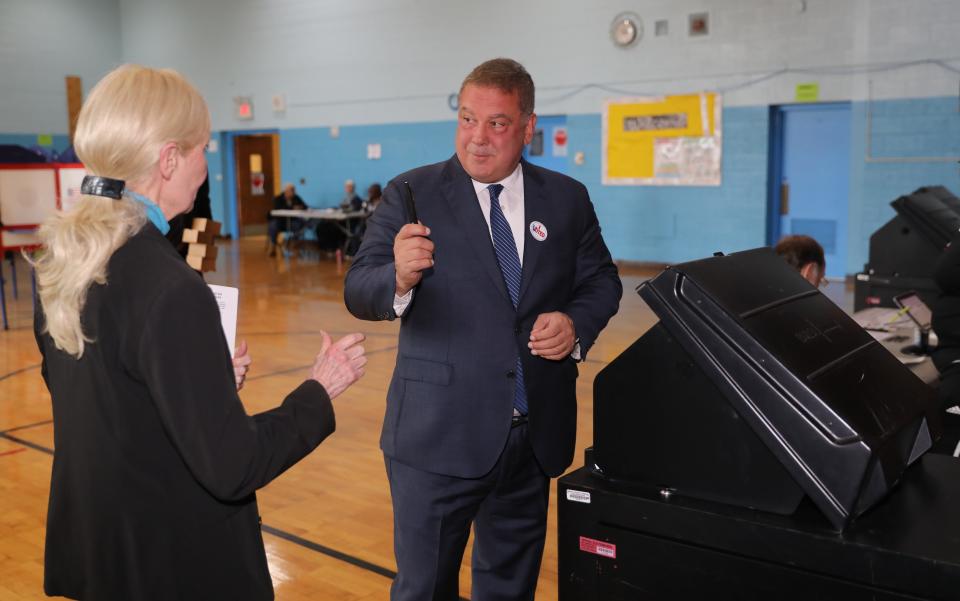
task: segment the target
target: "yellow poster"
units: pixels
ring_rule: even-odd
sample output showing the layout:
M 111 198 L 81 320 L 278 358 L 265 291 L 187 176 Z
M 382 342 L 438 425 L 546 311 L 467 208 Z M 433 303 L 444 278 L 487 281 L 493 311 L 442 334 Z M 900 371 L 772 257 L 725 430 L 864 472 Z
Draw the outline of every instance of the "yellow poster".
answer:
M 603 184 L 608 185 L 720 185 L 721 133 L 721 97 L 714 92 L 653 98 L 635 98 L 610 101 L 605 104 L 603 118 Z

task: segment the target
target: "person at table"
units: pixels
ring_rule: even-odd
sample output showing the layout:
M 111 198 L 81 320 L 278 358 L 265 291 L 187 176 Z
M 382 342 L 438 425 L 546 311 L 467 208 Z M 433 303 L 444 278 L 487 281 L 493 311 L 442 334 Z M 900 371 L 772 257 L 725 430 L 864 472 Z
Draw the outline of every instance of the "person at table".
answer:
M 355 183 L 353 180 L 349 179 L 344 182 L 344 196 L 339 205 L 340 209 L 346 212 L 353 211 L 357 211 L 362 208 L 363 202 L 361 198 L 357 195 Z
M 326 220 L 321 220 L 316 224 L 315 231 L 319 248 L 330 253 L 337 250 L 346 250 L 349 255 L 350 249 L 345 249 L 348 239 L 348 235 L 344 228 L 353 233 L 353 228 L 357 227 L 356 220 L 351 219 L 342 223 Z M 344 182 L 344 196 L 337 207 L 342 211 L 347 212 L 358 211 L 362 209 L 363 201 L 356 193 L 355 181 L 349 179 Z
M 87 600 L 267 600 L 275 598 L 260 530 L 256 491 L 307 455 L 335 430 L 332 401 L 363 374 L 365 358 L 361 334 L 349 334 L 333 343 L 325 332 L 305 379 L 276 407 L 250 417 L 237 394 L 246 370 L 232 365 L 215 296 L 164 237 L 170 218 L 189 209 L 206 174 L 205 146 L 211 127 L 206 103 L 194 87 L 176 72 L 125 64 L 111 72 L 93 88 L 81 110 L 75 134 L 76 151 L 89 175 L 83 179 L 80 199 L 72 211 L 54 214 L 39 230 L 44 250 L 35 263 L 41 303 L 35 317 L 35 335 L 42 357 L 41 372 L 52 398 L 55 444 L 46 529 L 44 589 L 47 595 Z
M 367 199 L 362 206 L 367 215 L 363 218 L 356 220 L 356 223 L 351 224 L 353 234 L 348 242 L 347 247 L 346 255 L 350 257 L 354 256 L 358 250 L 366 231 L 367 223 L 367 217 L 374 212 L 382 200 L 382 187 L 379 183 L 374 183 L 369 186 L 367 193 Z
M 783 258 L 795 269 L 799 272 L 801 276 L 814 286 L 818 287 L 825 282 L 825 259 L 823 247 L 813 238 L 805 235 L 789 235 L 783 237 L 774 248 L 775 252 Z
M 365 208 L 367 212 L 371 213 L 375 210 L 382 200 L 382 186 L 378 183 L 374 183 L 369 186 L 367 193 L 367 200 L 365 203 Z
M 304 227 L 304 220 L 297 218 L 272 216 L 271 214 L 268 218 L 268 236 L 270 244 L 270 256 L 276 256 L 277 238 L 281 231 L 286 231 L 296 236 Z M 295 209 L 300 210 L 308 208 L 306 204 L 297 194 L 294 184 L 286 183 L 281 194 L 274 198 L 273 205 L 273 210 L 288 209 Z

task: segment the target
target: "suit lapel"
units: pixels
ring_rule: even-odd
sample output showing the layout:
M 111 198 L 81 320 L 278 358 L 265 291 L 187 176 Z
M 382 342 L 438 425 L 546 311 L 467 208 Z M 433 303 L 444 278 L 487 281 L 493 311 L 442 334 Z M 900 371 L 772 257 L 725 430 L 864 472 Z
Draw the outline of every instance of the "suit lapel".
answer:
M 473 249 L 479 262 L 504 300 L 512 306 L 495 253 L 487 224 L 479 205 L 471 179 L 460 164 L 455 154 L 448 162 L 443 175 L 442 191 L 444 196 L 464 238 Z M 443 249 L 437 249 L 441 261 Z
M 544 244 L 529 235 L 529 224 L 535 221 L 545 224 L 549 224 L 549 204 L 544 195 L 542 180 L 532 165 L 523 160 L 522 165 L 524 188 L 524 253 L 522 267 L 522 278 L 520 294 L 520 303 L 536 272 L 536 266 L 542 252 Z

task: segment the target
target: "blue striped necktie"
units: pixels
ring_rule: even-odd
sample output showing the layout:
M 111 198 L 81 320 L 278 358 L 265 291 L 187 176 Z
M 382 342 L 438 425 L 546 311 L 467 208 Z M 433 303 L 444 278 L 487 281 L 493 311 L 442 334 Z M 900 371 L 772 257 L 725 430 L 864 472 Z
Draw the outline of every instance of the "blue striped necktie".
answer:
M 522 278 L 522 270 L 516 245 L 512 232 L 499 203 L 499 195 L 504 187 L 499 184 L 494 184 L 487 187 L 491 199 L 490 222 L 493 241 L 498 262 L 509 294 L 514 308 L 517 309 Z M 518 355 L 515 373 L 515 383 L 514 406 L 520 414 L 526 415 L 528 411 L 523 373 L 522 363 Z

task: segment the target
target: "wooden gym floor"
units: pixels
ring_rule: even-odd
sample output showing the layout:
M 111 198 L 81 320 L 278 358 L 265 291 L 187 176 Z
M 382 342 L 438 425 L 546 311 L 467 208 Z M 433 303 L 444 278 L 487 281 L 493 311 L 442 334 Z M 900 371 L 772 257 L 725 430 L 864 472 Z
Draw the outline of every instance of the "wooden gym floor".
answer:
M 277 600 L 387 600 L 394 570 L 391 505 L 382 456 L 378 443 L 386 392 L 396 355 L 398 322 L 363 322 L 351 317 L 342 303 L 344 265 L 339 267 L 333 258 L 310 256 L 268 258 L 263 236 L 221 242 L 217 273 L 207 274 L 207 282 L 240 287 L 238 338 L 248 340 L 254 362 L 241 397 L 250 414 L 273 407 L 306 377 L 324 329 L 336 337 L 352 331 L 364 331 L 369 362 L 365 377 L 335 401 L 338 430 L 311 455 L 258 493 L 265 542 Z M 40 376 L 40 357 L 33 338 L 29 272 L 22 259 L 17 259 L 18 299 L 11 298 L 9 260 L 3 263 L 11 330 L 0 333 L 0 601 L 45 599 L 42 589 L 44 530 L 53 448 L 53 431 L 49 396 Z M 654 323 L 654 317 L 634 291 L 637 285 L 653 273 L 629 268 L 620 270 L 625 290 L 619 313 L 601 335 L 580 372 L 577 452 L 572 469 L 582 466 L 582 450 L 592 442 L 592 384 L 596 373 Z M 536 598 L 548 601 L 557 599 L 556 496 L 553 485 L 546 547 Z M 462 598 L 470 596 L 469 545 L 460 576 Z M 850 301 L 841 284 L 827 289 L 837 302 Z

